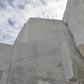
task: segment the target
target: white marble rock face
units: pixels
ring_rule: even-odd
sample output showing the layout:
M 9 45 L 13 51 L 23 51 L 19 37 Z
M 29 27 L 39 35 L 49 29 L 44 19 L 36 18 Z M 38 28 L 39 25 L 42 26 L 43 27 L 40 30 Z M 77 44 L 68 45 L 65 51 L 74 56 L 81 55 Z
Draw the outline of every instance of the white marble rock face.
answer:
M 84 0 L 68 0 L 68 2 L 66 10 L 64 16 L 64 20 L 62 21 L 56 20 L 52 20 L 36 18 L 32 18 L 24 25 L 15 42 L 14 45 L 12 45 L 0 44 L 0 84 L 84 84 L 84 59 L 81 57 L 84 56 L 84 41 L 83 37 L 84 33 L 84 27 L 83 29 L 84 23 L 84 13 L 83 15 L 84 9 Z M 80 53 L 78 51 L 79 49 Z M 74 38 L 74 42 L 73 40 Z M 76 48 L 75 46 L 76 44 Z M 80 54 L 81 52 L 81 56 Z
M 69 31 L 66 24 L 62 21 L 51 20 L 45 19 L 36 18 L 32 18 L 26 23 L 21 31 L 18 36 L 14 44 L 15 45 L 12 45 L 0 44 L 0 84 L 84 84 L 84 80 L 83 82 L 84 76 L 84 64 L 83 60 L 77 50 L 75 46 L 73 41 L 72 36 Z
M 68 30 L 65 24 L 61 21 L 50 20 L 42 19 L 35 19 L 33 18 L 29 20 L 28 24 L 26 23 L 23 29 L 25 29 L 23 33 L 21 32 L 14 45 L 13 55 L 12 58 L 12 62 L 9 79 L 9 84 L 67 84 L 67 77 L 65 73 L 64 66 L 62 62 L 60 47 L 62 42 L 66 41 L 71 38 L 69 34 Z M 22 39 L 21 37 L 22 35 Z
M 18 36 L 14 44 L 15 45 L 12 45 L 0 44 L 0 84 L 84 84 L 84 80 L 83 82 L 84 76 L 84 64 L 83 60 L 77 50 L 74 44 L 71 33 L 70 33 L 66 24 L 62 21 L 51 20 L 45 19 L 36 18 L 32 18 L 26 23 L 21 31 Z
M 83 57 L 84 57 L 84 0 L 68 0 L 67 6 L 66 9 L 64 16 L 64 21 L 68 26 L 68 27 L 70 30 L 73 36 L 74 40 L 75 43 L 77 48 L 80 52 Z

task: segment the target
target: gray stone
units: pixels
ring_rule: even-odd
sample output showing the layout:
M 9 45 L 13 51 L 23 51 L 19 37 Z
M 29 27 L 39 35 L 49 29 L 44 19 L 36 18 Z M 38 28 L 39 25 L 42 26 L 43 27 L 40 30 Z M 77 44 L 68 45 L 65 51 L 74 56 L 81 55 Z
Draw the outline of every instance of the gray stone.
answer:
M 69 30 L 65 27 L 67 26 L 61 21 L 48 20 L 40 19 L 30 19 L 29 22 L 28 27 L 24 28 L 27 30 L 26 28 L 28 28 L 28 32 L 26 31 L 22 33 L 22 30 L 21 33 L 18 35 L 20 35 L 17 39 L 14 45 L 13 55 L 12 60 L 12 64 L 10 73 L 10 77 L 9 78 L 11 82 L 12 83 L 14 84 L 14 82 L 18 84 L 20 83 L 19 80 L 21 80 L 23 82 L 31 77 L 31 79 L 34 78 L 46 80 L 52 80 L 66 81 L 65 73 L 64 70 L 61 59 L 60 48 L 60 44 L 66 39 L 67 41 L 70 37 L 68 33 L 65 33 Z M 29 40 L 26 40 L 26 38 L 23 40 L 22 40 L 25 36 Z M 28 33 L 28 36 L 27 34 L 23 35 L 25 34 L 23 33 Z M 21 36 L 22 36 L 24 37 L 20 37 Z M 67 34 L 67 38 L 66 36 Z
M 83 48 L 84 39 L 83 38 L 84 33 L 83 25 L 84 27 L 83 20 L 84 20 L 83 16 L 83 12 L 84 4 L 82 0 L 69 0 L 68 3 L 64 16 L 64 20 L 62 21 L 58 20 L 54 20 L 35 18 L 30 18 L 28 22 L 26 23 L 25 24 L 19 34 L 14 44 L 12 45 L 0 44 L 0 84 L 84 84 L 84 59 L 81 57 L 80 52 L 81 53 L 83 57 L 84 46 Z M 78 52 L 79 49 L 80 53 Z M 76 44 L 76 48 L 75 46 Z
M 0 45 L 0 84 L 6 84 L 8 80 L 9 73 L 10 69 L 11 57 L 12 59 L 11 55 L 12 57 L 12 52 L 13 50 L 11 45 L 1 44 Z
M 73 36 L 74 41 L 77 48 L 80 52 L 83 57 L 84 57 L 84 0 L 68 0 L 67 6 L 64 16 L 64 21 L 68 26 L 69 30 L 70 28 L 71 33 Z

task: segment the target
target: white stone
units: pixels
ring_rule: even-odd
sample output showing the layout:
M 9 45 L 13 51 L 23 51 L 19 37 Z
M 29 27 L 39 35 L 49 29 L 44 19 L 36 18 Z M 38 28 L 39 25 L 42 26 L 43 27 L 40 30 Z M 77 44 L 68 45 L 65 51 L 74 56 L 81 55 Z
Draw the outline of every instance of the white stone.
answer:
M 68 0 L 67 6 L 64 16 L 64 21 L 68 26 L 68 28 L 70 29 L 72 36 L 73 34 L 74 41 L 76 45 L 82 56 L 84 56 L 84 0 Z
M 0 44 L 0 84 L 6 84 L 8 82 L 9 78 L 8 76 L 9 76 L 10 67 L 11 59 L 13 57 L 10 57 L 14 54 L 12 54 L 13 50 L 11 45 L 4 44 Z
M 60 45 L 64 40 L 68 40 L 70 37 L 68 32 L 67 34 L 68 30 L 69 29 L 67 29 L 65 24 L 61 21 L 50 20 L 35 18 L 33 18 L 29 20 L 28 26 L 24 26 L 23 29 L 25 29 L 23 33 L 22 31 L 19 33 L 19 35 L 16 41 L 15 41 L 12 60 L 13 61 L 12 64 L 12 73 L 11 73 L 13 77 L 10 77 L 10 81 L 11 80 L 15 77 L 19 80 L 19 74 L 16 72 L 15 74 L 15 70 L 21 72 L 18 69 L 18 67 L 22 69 L 25 74 L 26 72 L 26 76 L 25 75 L 21 77 L 21 80 L 27 80 L 27 78 L 26 77 L 33 77 L 31 78 L 35 77 L 48 80 L 48 79 L 51 80 L 55 80 L 62 81 L 66 82 L 66 79 L 61 60 L 60 49 Z M 23 78 L 24 76 L 25 78 L 25 79 Z M 19 82 L 20 81 L 16 82 L 19 83 Z M 17 73 L 17 78 L 16 76 Z M 25 24 L 27 25 L 27 23 Z M 26 29 L 27 31 L 25 31 Z M 25 38 L 26 37 L 28 38 Z
M 83 0 L 68 0 L 68 2 L 66 10 L 64 15 L 64 19 L 63 21 L 55 20 L 44 19 L 36 18 L 30 18 L 28 22 L 24 25 L 17 38 L 14 44 L 12 45 L 0 44 L 0 84 L 70 84 L 84 84 L 84 62 L 76 48 L 77 47 L 81 54 L 83 55 L 84 48 L 83 44 L 84 44 L 83 34 L 84 36 L 84 19 L 83 15 L 84 4 Z M 75 42 L 76 46 L 75 48 L 74 42 Z M 74 41 L 73 40 L 74 37 Z
M 1 84 L 3 84 L 5 82 L 11 84 L 35 84 L 40 83 L 47 84 L 68 84 L 69 80 L 70 79 L 74 78 L 75 79 L 78 74 L 76 73 L 75 75 L 73 65 L 74 67 L 75 61 L 74 61 L 75 59 L 77 63 L 82 65 L 84 64 L 81 59 L 79 54 L 76 49 L 71 35 L 65 23 L 61 21 L 50 20 L 46 19 L 33 18 L 29 20 L 29 22 L 25 24 L 25 25 L 19 34 L 14 44 L 15 45 L 12 45 L 0 44 L 1 45 L 0 50 L 0 69 L 5 71 L 2 75 Z M 83 74 L 83 69 L 81 65 L 81 71 Z M 75 68 L 79 68 L 79 66 L 75 66 Z M 83 76 L 80 77 L 83 79 Z M 78 78 L 77 80 L 79 80 Z M 4 78 L 4 81 L 3 80 Z M 40 81 L 41 80 L 43 81 Z
M 74 76 L 72 66 L 73 65 L 72 60 L 70 54 L 70 52 L 68 48 L 68 46 L 66 40 L 63 44 L 62 42 L 61 49 L 62 60 L 64 67 L 64 69 L 66 74 L 67 80 L 72 78 Z

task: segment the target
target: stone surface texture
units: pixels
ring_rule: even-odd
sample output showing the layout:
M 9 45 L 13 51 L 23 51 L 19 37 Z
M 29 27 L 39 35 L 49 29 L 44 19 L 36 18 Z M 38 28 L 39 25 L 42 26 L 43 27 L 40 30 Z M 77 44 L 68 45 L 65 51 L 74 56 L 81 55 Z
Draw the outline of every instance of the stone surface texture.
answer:
M 60 47 L 62 42 L 67 41 L 69 38 L 70 40 L 70 34 L 69 36 L 68 30 L 66 26 L 62 21 L 49 20 L 43 19 L 33 18 L 29 20 L 28 24 L 26 23 L 24 27 L 20 33 L 19 32 L 19 36 L 16 41 L 14 45 L 13 55 L 12 57 L 12 61 L 11 70 L 9 74 L 9 84 L 42 84 L 64 84 L 62 83 L 67 84 L 67 77 L 65 73 L 64 66 L 62 62 L 61 52 Z M 24 31 L 23 33 L 21 32 Z
M 68 25 L 68 29 L 69 28 L 71 33 L 72 33 L 74 39 L 75 45 L 76 43 L 77 48 L 80 52 L 83 57 L 84 57 L 84 0 L 68 0 L 67 6 L 66 9 L 64 16 L 64 22 Z
M 84 18 L 83 15 L 84 1 L 82 0 L 68 0 L 67 7 L 65 12 L 63 21 L 57 20 L 53 20 L 37 18 L 30 18 L 28 22 L 26 23 L 25 24 L 19 34 L 14 44 L 13 45 L 1 44 L 0 45 L 0 84 L 84 84 L 84 60 L 82 56 L 83 56 L 84 52 L 84 47 L 83 30 L 84 32 L 83 25 Z M 80 50 L 80 54 L 79 52 Z
M 83 78 L 84 80 L 84 63 L 82 58 L 76 48 L 71 34 L 66 24 L 62 21 L 51 20 L 45 19 L 35 18 L 31 18 L 24 26 L 20 33 L 19 34 L 14 44 L 15 45 L 12 45 L 0 44 L 1 45 L 0 50 L 0 71 L 0 84 L 77 84 L 84 83 Z

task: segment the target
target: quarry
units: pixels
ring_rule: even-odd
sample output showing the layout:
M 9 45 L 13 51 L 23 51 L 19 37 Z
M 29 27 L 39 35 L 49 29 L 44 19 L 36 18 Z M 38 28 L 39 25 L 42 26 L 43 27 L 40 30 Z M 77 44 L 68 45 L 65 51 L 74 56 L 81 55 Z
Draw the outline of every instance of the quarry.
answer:
M 11 45 L 0 43 L 0 84 L 84 84 L 84 27 L 84 0 L 68 0 L 66 9 L 65 11 L 63 20 L 44 19 L 40 18 L 30 18 L 24 25 L 22 29 L 18 35 L 13 45 Z

